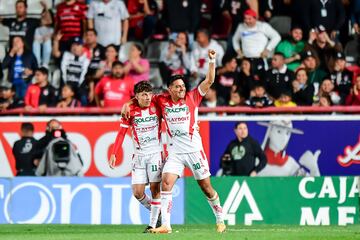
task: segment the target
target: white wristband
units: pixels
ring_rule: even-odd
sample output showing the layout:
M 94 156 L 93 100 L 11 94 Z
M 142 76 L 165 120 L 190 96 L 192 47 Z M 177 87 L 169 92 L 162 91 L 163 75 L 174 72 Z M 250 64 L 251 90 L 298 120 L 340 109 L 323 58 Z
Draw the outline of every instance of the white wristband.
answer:
M 209 59 L 209 63 L 216 63 L 216 59 Z

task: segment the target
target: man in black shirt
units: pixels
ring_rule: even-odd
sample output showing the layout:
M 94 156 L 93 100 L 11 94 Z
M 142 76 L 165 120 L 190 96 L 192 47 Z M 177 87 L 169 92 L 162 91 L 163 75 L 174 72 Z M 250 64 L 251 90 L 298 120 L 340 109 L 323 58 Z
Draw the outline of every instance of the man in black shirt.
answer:
M 27 5 L 26 1 L 22 0 L 17 0 L 15 5 L 16 13 L 16 18 L 7 18 L 2 20 L 2 24 L 8 27 L 10 32 L 9 31 L 10 39 L 9 44 L 12 45 L 12 38 L 16 36 L 20 36 L 24 38 L 26 43 L 27 47 L 31 49 L 33 44 L 35 29 L 40 26 L 40 19 L 30 18 L 27 17 Z M 43 1 L 40 2 L 43 8 L 43 12 L 42 17 L 49 19 L 51 19 L 51 16 L 48 10 L 46 3 Z
M 24 107 L 24 103 L 23 99 L 19 98 L 16 97 L 15 89 L 13 85 L 10 83 L 6 81 L 5 81 L 0 84 L 0 111 L 10 110 L 11 109 L 20 108 Z
M 265 166 L 267 162 L 266 157 L 258 142 L 248 135 L 248 131 L 247 124 L 243 122 L 237 122 L 234 129 L 237 138 L 230 142 L 225 151 L 222 158 L 222 166 L 224 175 L 242 176 L 256 176 L 258 172 L 262 170 Z M 260 159 L 257 165 L 256 163 L 256 158 Z
M 13 148 L 13 154 L 15 158 L 16 164 L 17 176 L 35 176 L 34 170 L 38 162 L 33 160 L 34 147 L 37 142 L 33 136 L 34 128 L 33 123 L 23 123 L 21 126 L 21 139 L 15 142 Z
M 266 72 L 264 78 L 261 80 L 263 80 L 266 87 L 266 91 L 270 94 L 269 95 L 275 99 L 279 98 L 281 92 L 287 91 L 291 91 L 292 87 L 292 85 L 291 84 L 295 77 L 294 73 L 291 70 L 287 69 L 287 67 L 285 63 L 285 58 L 283 54 L 284 53 L 277 52 L 273 55 L 271 63 L 272 67 L 267 71 Z

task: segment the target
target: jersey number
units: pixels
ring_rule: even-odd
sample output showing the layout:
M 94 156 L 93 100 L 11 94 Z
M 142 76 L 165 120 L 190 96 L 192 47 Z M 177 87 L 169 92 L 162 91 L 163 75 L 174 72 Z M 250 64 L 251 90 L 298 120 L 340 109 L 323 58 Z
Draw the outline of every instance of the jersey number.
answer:
M 153 165 L 151 166 L 152 168 L 152 172 L 156 172 L 158 170 L 157 165 Z
M 201 168 L 200 163 L 195 163 L 197 164 L 193 164 L 193 169 L 196 170 L 200 169 Z

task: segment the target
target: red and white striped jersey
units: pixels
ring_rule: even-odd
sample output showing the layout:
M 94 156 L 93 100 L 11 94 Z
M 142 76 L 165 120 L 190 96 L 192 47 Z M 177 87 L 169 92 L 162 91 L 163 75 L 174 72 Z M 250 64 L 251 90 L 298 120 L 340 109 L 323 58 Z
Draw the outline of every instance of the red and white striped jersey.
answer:
M 125 128 L 132 127 L 132 136 L 134 147 L 135 154 L 144 155 L 162 151 L 163 147 L 161 143 L 161 125 L 160 127 L 161 119 L 161 112 L 160 110 L 153 101 L 149 107 L 141 108 L 138 104 L 136 100 L 130 105 L 130 117 L 127 121 L 122 117 L 120 127 Z
M 167 148 L 169 152 L 178 153 L 188 153 L 200 151 L 203 149 L 201 138 L 198 129 L 198 107 L 204 95 L 201 91 L 200 87 L 191 91 L 187 92 L 184 99 L 180 99 L 177 103 L 173 102 L 169 94 L 155 95 L 153 100 L 161 109 L 163 118 L 165 121 L 168 137 Z

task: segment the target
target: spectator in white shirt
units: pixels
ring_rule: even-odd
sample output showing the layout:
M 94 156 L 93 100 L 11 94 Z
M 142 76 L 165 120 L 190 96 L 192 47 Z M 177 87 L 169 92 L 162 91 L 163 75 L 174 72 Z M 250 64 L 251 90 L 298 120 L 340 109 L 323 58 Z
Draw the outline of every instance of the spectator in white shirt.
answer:
M 98 36 L 98 43 L 106 47 L 111 44 L 118 46 L 127 42 L 129 23 L 128 19 L 129 15 L 128 11 L 123 1 L 115 0 L 104 0 L 100 1 L 91 1 L 87 15 L 88 19 L 88 28 L 97 30 Z
M 224 50 L 220 44 L 215 40 L 211 39 L 209 33 L 206 29 L 202 29 L 197 32 L 196 37 L 196 41 L 193 48 L 192 53 L 197 69 L 197 74 L 196 79 L 192 86 L 196 86 L 201 80 L 205 78 L 208 71 L 208 65 L 206 62 L 208 58 L 208 50 L 211 49 L 215 50 L 217 54 L 216 56 L 216 60 L 217 66 L 221 66 L 221 62 L 224 55 Z
M 281 38 L 279 34 L 266 22 L 257 21 L 257 15 L 255 11 L 249 9 L 244 12 L 244 22 L 238 25 L 232 40 L 233 42 L 234 49 L 237 53 L 239 57 L 256 58 L 267 58 L 269 54 L 276 46 L 280 42 Z

